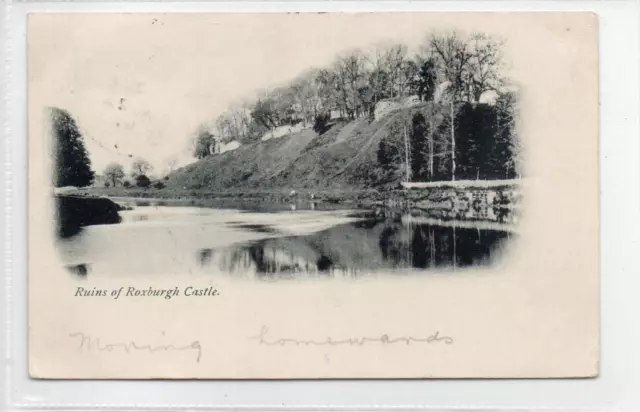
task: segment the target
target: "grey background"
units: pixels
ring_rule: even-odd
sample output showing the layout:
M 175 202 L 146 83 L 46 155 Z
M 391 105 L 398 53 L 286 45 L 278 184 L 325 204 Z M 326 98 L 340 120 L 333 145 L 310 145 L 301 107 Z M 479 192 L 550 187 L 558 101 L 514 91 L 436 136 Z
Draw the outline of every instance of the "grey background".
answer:
M 268 3 L 176 3 L 172 5 L 151 3 L 128 4 L 110 3 L 15 3 L 4 17 L 2 27 L 9 40 L 6 90 L 3 95 L 4 171 L 2 200 L 5 214 L 3 236 L 5 249 L 2 291 L 3 338 L 1 343 L 5 359 L 0 394 L 11 409 L 84 410 L 91 408 L 180 408 L 184 409 L 317 410 L 322 408 L 363 410 L 432 409 L 439 410 L 472 408 L 485 409 L 640 411 L 640 331 L 638 327 L 640 270 L 637 254 L 640 249 L 640 161 L 638 82 L 638 2 L 478 2 L 373 3 L 305 4 Z M 270 382 L 214 381 L 108 381 L 32 381 L 27 377 L 26 314 L 26 131 L 25 14 L 31 11 L 168 11 L 293 10 L 595 10 L 600 16 L 600 65 L 601 137 L 600 145 L 601 207 L 601 265 L 602 333 L 601 376 L 596 379 L 562 380 L 524 380 L 346 381 L 274 381 Z

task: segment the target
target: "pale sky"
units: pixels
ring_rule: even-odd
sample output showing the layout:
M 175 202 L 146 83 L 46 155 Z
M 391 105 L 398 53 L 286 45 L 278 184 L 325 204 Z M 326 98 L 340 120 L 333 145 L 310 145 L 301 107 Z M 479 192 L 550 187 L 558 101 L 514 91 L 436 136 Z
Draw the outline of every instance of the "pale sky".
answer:
M 356 47 L 365 48 L 386 41 L 399 41 L 411 46 L 418 44 L 430 29 L 451 28 L 464 20 L 460 15 L 416 14 L 286 14 L 170 14 L 41 14 L 30 16 L 29 49 L 29 93 L 43 106 L 53 106 L 68 110 L 83 131 L 94 169 L 101 174 L 107 162 L 118 161 L 128 169 L 132 159 L 139 156 L 151 161 L 157 174 L 165 168 L 164 160 L 176 155 L 182 164 L 192 161 L 188 148 L 189 137 L 201 123 L 211 121 L 232 103 L 255 96 L 257 90 L 289 81 L 308 68 L 327 66 L 337 54 Z M 482 21 L 476 17 L 463 26 L 465 30 L 483 29 L 490 32 L 491 21 Z

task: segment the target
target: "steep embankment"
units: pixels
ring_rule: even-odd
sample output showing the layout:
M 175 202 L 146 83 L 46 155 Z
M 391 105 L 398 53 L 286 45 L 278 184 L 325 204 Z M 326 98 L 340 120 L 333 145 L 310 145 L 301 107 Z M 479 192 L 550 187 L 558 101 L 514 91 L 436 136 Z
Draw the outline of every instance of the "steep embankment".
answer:
M 212 191 L 243 190 L 270 190 L 298 188 L 332 188 L 336 189 L 367 188 L 398 185 L 402 178 L 402 163 L 385 168 L 378 162 L 378 150 L 381 139 L 387 139 L 394 148 L 403 144 L 404 125 L 410 124 L 411 116 L 418 110 L 425 109 L 423 105 L 414 108 L 398 110 L 374 121 L 364 118 L 349 122 L 339 121 L 321 136 L 309 129 L 281 137 L 242 146 L 235 150 L 215 155 L 182 168 L 171 174 L 167 183 L 169 187 L 177 189 L 206 189 Z

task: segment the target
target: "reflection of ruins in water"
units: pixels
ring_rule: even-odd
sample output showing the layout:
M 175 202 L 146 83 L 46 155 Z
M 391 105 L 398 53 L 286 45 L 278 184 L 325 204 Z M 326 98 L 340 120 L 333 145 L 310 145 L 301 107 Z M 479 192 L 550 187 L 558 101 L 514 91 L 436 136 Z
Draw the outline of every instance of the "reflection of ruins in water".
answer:
M 444 221 L 428 218 L 405 215 L 395 219 L 367 220 L 338 226 L 306 236 L 291 236 L 277 237 L 239 244 L 217 249 L 203 249 L 198 252 L 199 263 L 206 270 L 234 273 L 253 273 L 259 276 L 280 275 L 332 275 L 336 274 L 357 275 L 361 273 L 395 269 L 452 270 L 476 266 L 490 265 L 502 250 L 502 245 L 514 235 L 512 227 L 494 222 Z

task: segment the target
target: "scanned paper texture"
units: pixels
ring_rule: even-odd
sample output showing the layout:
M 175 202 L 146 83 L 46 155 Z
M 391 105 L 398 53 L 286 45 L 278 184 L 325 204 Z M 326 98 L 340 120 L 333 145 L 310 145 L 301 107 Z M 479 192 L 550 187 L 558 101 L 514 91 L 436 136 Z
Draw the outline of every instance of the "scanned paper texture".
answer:
M 589 377 L 598 375 L 599 339 L 597 16 L 587 13 L 411 13 L 127 14 L 31 13 L 28 22 L 28 197 L 29 367 L 32 378 L 137 379 L 160 378 L 442 378 Z

